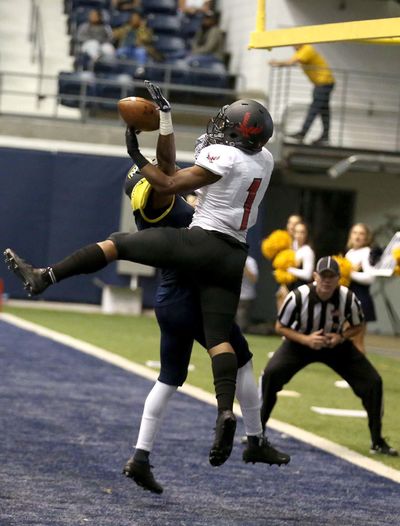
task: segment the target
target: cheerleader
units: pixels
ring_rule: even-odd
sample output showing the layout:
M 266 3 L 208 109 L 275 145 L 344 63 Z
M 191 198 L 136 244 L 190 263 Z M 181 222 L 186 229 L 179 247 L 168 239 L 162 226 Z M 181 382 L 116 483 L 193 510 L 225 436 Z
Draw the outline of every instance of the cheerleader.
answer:
M 371 232 L 368 226 L 363 223 L 357 223 L 351 228 L 347 243 L 347 252 L 344 256 L 352 263 L 353 269 L 350 275 L 351 281 L 349 287 L 356 295 L 360 301 L 364 314 L 366 322 L 372 321 L 376 321 L 376 315 L 373 300 L 370 291 L 370 285 L 374 282 L 375 278 L 372 272 L 373 268 L 370 263 L 370 257 L 372 238 Z M 366 323 L 362 332 L 352 341 L 361 352 L 365 353 L 364 339 L 366 331 Z
M 290 291 L 299 286 L 312 281 L 312 279 L 315 263 L 315 254 L 309 243 L 309 234 L 307 225 L 303 222 L 299 222 L 294 226 L 293 237 L 293 246 L 295 250 L 295 255 L 296 267 L 290 267 L 286 270 L 296 277 L 296 281 L 290 284 L 288 287 Z

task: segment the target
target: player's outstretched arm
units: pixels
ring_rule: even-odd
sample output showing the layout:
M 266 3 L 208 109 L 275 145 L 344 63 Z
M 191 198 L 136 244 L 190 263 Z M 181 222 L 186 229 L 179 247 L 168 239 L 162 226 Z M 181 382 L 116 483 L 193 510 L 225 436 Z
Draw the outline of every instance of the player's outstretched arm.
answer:
M 144 83 L 152 99 L 159 108 L 160 110 L 160 127 L 156 153 L 157 163 L 161 170 L 168 175 L 175 173 L 176 158 L 175 137 L 172 123 L 171 106 L 169 102 L 164 96 L 161 90 L 158 86 L 145 79 Z

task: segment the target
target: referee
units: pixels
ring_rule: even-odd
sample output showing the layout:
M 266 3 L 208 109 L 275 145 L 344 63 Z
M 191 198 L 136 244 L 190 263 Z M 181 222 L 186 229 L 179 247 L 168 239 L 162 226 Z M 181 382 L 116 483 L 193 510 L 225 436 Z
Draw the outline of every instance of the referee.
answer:
M 387 443 L 381 435 L 383 407 L 383 389 L 381 377 L 366 357 L 358 351 L 349 338 L 353 337 L 363 330 L 364 318 L 360 303 L 355 294 L 346 287 L 338 285 L 340 274 L 338 263 L 328 255 L 317 262 L 316 270 L 313 275 L 315 281 L 311 284 L 303 285 L 292 291 L 287 297 L 279 313 L 275 328 L 278 334 L 284 337 L 284 341 L 268 363 L 262 377 L 262 393 L 263 399 L 261 417 L 264 430 L 277 399 L 277 394 L 296 373 L 311 363 L 323 363 L 330 367 L 345 380 L 349 383 L 355 394 L 360 397 L 368 416 L 368 423 L 371 436 L 371 444 L 370 453 L 398 456 L 398 452 Z

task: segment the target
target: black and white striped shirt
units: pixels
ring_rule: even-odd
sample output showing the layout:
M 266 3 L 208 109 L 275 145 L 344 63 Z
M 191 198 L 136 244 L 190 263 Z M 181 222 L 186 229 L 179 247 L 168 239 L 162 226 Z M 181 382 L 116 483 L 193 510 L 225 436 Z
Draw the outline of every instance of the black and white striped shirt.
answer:
M 309 334 L 318 330 L 323 329 L 327 333 L 333 332 L 340 333 L 342 329 L 343 325 L 346 321 L 352 326 L 358 325 L 364 321 L 364 317 L 360 302 L 353 292 L 346 287 L 342 286 L 338 286 L 329 300 L 323 301 L 317 296 L 316 289 L 314 284 L 307 284 L 299 287 L 290 292 L 285 301 L 278 315 L 278 321 L 284 326 L 305 334 Z

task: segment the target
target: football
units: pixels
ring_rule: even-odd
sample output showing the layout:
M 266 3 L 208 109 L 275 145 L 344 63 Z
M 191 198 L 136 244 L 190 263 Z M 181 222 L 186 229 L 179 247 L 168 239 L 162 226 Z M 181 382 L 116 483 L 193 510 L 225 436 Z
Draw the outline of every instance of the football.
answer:
M 128 97 L 121 99 L 118 103 L 118 110 L 121 117 L 129 127 L 136 129 L 134 130 L 149 131 L 153 131 L 159 129 L 159 110 L 154 102 L 140 97 L 136 97 Z

